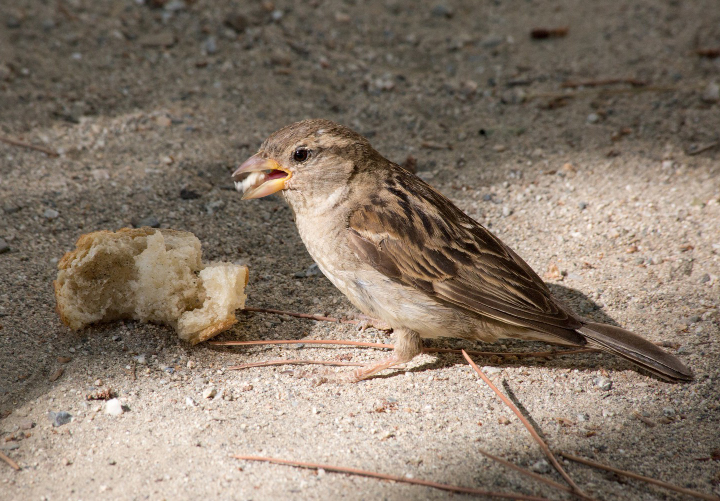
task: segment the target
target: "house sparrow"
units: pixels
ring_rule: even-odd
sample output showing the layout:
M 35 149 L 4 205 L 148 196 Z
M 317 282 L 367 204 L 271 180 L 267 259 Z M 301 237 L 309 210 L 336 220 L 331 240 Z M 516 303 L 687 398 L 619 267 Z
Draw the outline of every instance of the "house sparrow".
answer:
M 280 191 L 293 211 L 300 237 L 324 274 L 361 312 L 390 324 L 396 335 L 393 356 L 353 372 L 355 380 L 365 379 L 385 369 L 411 360 L 422 351 L 422 338 L 453 337 L 487 342 L 511 338 L 599 348 L 627 359 L 671 382 L 693 380 L 692 372 L 676 358 L 637 335 L 619 327 L 583 320 L 555 298 L 537 274 L 507 245 L 417 176 L 384 158 L 359 133 L 327 120 L 305 120 L 280 129 L 269 137 L 255 154 L 232 174 L 238 190 L 244 191 L 243 199 L 259 198 Z

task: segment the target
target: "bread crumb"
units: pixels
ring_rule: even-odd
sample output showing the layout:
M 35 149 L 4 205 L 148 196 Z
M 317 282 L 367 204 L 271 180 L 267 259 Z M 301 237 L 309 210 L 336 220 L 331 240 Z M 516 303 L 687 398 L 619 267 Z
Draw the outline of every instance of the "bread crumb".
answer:
M 192 344 L 206 340 L 229 328 L 237 321 L 234 310 L 244 307 L 246 296 L 244 292 L 248 277 L 247 267 L 226 263 L 202 264 L 201 242 L 192 233 L 173 230 L 159 230 L 145 227 L 136 229 L 125 228 L 117 232 L 101 231 L 83 235 L 78 239 L 75 250 L 67 253 L 58 264 L 58 275 L 54 285 L 58 313 L 62 321 L 75 331 L 94 323 L 126 319 L 170 325 L 177 331 L 180 338 Z

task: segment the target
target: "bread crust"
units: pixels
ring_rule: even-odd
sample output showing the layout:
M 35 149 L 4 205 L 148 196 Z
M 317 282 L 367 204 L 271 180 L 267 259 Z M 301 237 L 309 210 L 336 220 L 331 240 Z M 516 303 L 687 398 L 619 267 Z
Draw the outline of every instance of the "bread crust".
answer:
M 58 263 L 58 275 L 53 284 L 57 312 L 62 322 L 73 330 L 79 330 L 92 324 L 122 319 L 127 319 L 171 325 L 182 339 L 192 344 L 207 340 L 229 328 L 237 322 L 234 311 L 244 306 L 245 298 L 244 289 L 248 282 L 248 267 L 226 263 L 203 263 L 200 241 L 191 233 L 178 230 L 143 228 L 124 228 L 116 232 L 104 230 L 81 235 L 77 241 L 75 249 L 66 253 Z

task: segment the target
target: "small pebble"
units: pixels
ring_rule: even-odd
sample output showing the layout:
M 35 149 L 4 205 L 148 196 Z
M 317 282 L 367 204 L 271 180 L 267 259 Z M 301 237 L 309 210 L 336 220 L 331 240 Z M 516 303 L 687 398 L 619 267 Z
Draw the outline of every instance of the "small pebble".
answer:
M 196 199 L 201 197 L 201 195 L 197 192 L 191 189 L 186 188 L 182 188 L 180 192 L 180 198 L 184 200 L 191 200 Z
M 149 216 L 139 219 L 133 219 L 132 225 L 137 228 L 144 227 L 159 228 L 160 224 L 159 220 L 154 216 Z
M 21 421 L 18 425 L 20 429 L 25 430 L 29 430 L 35 427 L 36 423 L 30 419 L 29 418 Z
M 72 415 L 65 411 L 61 411 L 57 412 L 49 411 L 48 413 L 48 417 L 50 420 L 53 427 L 58 427 L 69 423 L 72 419 Z
M 14 202 L 8 202 L 3 205 L 3 211 L 7 213 L 7 214 L 11 214 L 19 212 L 22 208 Z M 1 72 L 0 75 L 1 77 Z
M 443 4 L 438 4 L 433 7 L 431 12 L 433 16 L 438 17 L 443 17 L 448 19 L 453 17 L 454 13 L 452 9 L 447 6 Z
M 21 25 L 21 20 L 17 16 L 10 14 L 6 19 L 6 27 L 12 29 L 16 29 L 20 27 Z
M 232 29 L 238 33 L 243 33 L 249 24 L 248 20 L 244 15 L 234 12 L 229 14 L 225 17 L 224 24 Z
M 535 472 L 543 474 L 548 473 L 551 471 L 550 465 L 549 464 L 545 459 L 541 459 L 531 465 L 530 469 Z
M 715 82 L 710 82 L 705 88 L 702 94 L 701 99 L 705 102 L 710 103 L 714 103 L 720 101 L 720 85 Z
M 312 265 L 308 267 L 305 271 L 300 271 L 293 274 L 294 278 L 303 278 L 317 276 L 321 274 L 321 273 L 317 264 L 313 263 Z
M 503 370 L 499 368 L 491 366 L 486 366 L 482 368 L 482 371 L 487 375 L 493 375 L 498 374 Z
M 586 119 L 588 123 L 593 124 L 597 123 L 600 119 L 599 115 L 595 113 L 590 113 L 587 117 L 587 119 Z
M 193 407 L 197 405 L 195 401 L 190 397 L 186 397 L 185 402 L 186 406 L 191 407 Z
M 172 119 L 165 115 L 161 115 L 156 117 L 155 118 L 155 122 L 159 125 L 163 127 L 168 127 L 172 125 Z
M 671 407 L 665 407 L 664 409 L 663 407 L 663 412 L 664 416 L 669 417 L 674 417 L 676 413 L 676 411 Z
M 593 379 L 593 385 L 603 391 L 609 391 L 612 387 L 612 381 L 605 377 L 601 376 Z
M 205 41 L 203 45 L 203 49 L 206 53 L 210 55 L 214 54 L 218 51 L 216 38 L 212 36 L 209 36 Z
M 580 413 L 578 414 L 577 415 L 577 421 L 580 422 L 585 422 L 589 421 L 590 417 L 589 416 L 587 413 Z
M 513 214 L 513 209 L 507 206 L 503 206 L 502 211 L 503 218 L 504 217 L 508 217 Z
M 4 239 L 0 238 L 0 254 L 11 251 L 9 245 Z
M 59 213 L 57 210 L 53 209 L 46 209 L 43 214 L 43 216 L 47 219 L 51 220 L 56 219 L 59 217 Z
M 586 202 L 579 202 L 578 205 L 578 207 L 581 211 L 586 209 L 588 207 L 588 203 Z
M 206 388 L 203 392 L 203 398 L 208 399 L 210 399 L 216 396 L 217 392 L 217 390 L 213 387 L 208 387 L 210 388 Z
M 705 274 L 700 277 L 699 282 L 701 284 L 709 282 L 711 279 L 709 274 Z M 1 242 L 0 245 L 0 254 L 2 251 Z
M 206 212 L 210 215 L 212 215 L 220 210 L 225 206 L 225 202 L 222 200 L 216 200 L 210 202 L 205 206 Z
M 124 411 L 121 403 L 118 398 L 114 398 L 106 402 L 104 412 L 109 415 L 116 416 L 122 415 Z
M 17 442 L 12 441 L 14 442 L 0 443 L 0 450 L 4 450 L 8 451 L 18 449 L 21 445 Z

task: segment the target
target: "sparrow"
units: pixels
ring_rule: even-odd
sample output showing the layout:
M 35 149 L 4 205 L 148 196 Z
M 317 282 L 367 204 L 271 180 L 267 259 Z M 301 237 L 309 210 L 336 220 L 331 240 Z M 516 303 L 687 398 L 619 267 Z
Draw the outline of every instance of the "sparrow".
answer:
M 691 381 L 694 374 L 677 358 L 629 330 L 581 318 L 553 296 L 544 282 L 509 246 L 416 175 L 380 155 L 363 136 L 346 127 L 324 119 L 298 121 L 275 132 L 264 141 L 258 152 L 237 168 L 232 177 L 244 199 L 254 199 L 280 192 L 293 212 L 299 234 L 308 251 L 326 277 L 364 314 L 390 324 L 396 337 L 391 357 L 353 371 L 353 379 L 360 381 L 383 370 L 409 361 L 422 351 L 422 338 L 452 337 L 487 342 L 508 338 L 546 342 L 570 346 L 597 348 L 620 356 L 668 381 Z

